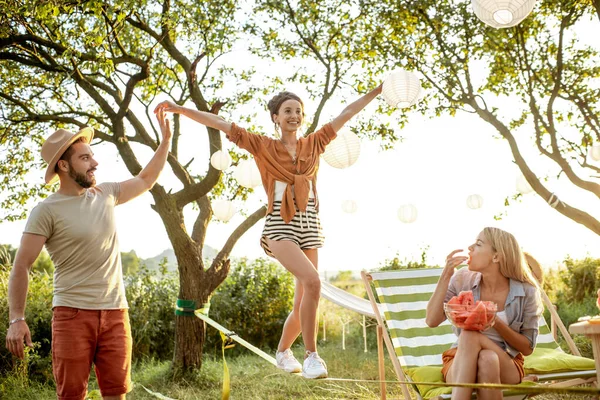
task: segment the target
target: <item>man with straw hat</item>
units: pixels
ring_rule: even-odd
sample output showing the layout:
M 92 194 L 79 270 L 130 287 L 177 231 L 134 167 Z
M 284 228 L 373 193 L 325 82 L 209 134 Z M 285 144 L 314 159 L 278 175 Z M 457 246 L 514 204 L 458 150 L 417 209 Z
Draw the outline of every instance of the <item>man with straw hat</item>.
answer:
M 103 399 L 123 399 L 131 389 L 130 373 L 132 340 L 122 275 L 122 269 L 113 208 L 138 196 L 152 188 L 164 167 L 169 152 L 171 130 L 162 112 L 157 117 L 162 133 L 162 141 L 147 166 L 135 177 L 124 182 L 96 184 L 94 173 L 98 165 L 90 145 L 94 130 L 86 127 L 75 134 L 61 128 L 53 133 L 42 146 L 41 155 L 48 165 L 44 180 L 48 184 L 60 181 L 59 189 L 35 207 L 29 216 L 9 279 L 9 326 L 5 345 L 11 353 L 20 358 L 24 358 L 24 342 L 32 347 L 31 335 L 26 321 L 25 308 L 28 285 L 28 271 L 45 245 L 55 266 L 54 279 L 52 332 L 52 362 L 58 399 L 85 399 L 90 370 L 93 362 Z

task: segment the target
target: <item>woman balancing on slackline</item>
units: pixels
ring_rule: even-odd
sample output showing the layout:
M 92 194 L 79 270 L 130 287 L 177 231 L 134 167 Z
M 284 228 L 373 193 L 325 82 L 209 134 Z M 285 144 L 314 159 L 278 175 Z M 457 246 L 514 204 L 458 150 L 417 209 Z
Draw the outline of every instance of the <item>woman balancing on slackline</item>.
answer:
M 317 310 L 321 287 L 318 272 L 318 248 L 323 247 L 324 239 L 318 214 L 318 197 L 315 185 L 320 156 L 342 126 L 381 93 L 380 85 L 345 108 L 338 116 L 318 130 L 305 137 L 298 138 L 298 131 L 304 121 L 304 108 L 302 100 L 295 94 L 288 92 L 281 92 L 271 99 L 267 105 L 279 139 L 252 133 L 211 113 L 185 108 L 168 101 L 161 102 L 154 110 L 181 114 L 206 126 L 223 131 L 229 140 L 252 154 L 258 167 L 268 198 L 268 209 L 260 244 L 268 255 L 274 257 L 296 277 L 294 306 L 284 325 L 276 356 L 278 367 L 287 372 L 302 372 L 305 378 L 327 378 L 327 366 L 319 356 L 316 347 L 316 332 Z M 303 366 L 296 360 L 290 348 L 301 332 L 306 350 Z

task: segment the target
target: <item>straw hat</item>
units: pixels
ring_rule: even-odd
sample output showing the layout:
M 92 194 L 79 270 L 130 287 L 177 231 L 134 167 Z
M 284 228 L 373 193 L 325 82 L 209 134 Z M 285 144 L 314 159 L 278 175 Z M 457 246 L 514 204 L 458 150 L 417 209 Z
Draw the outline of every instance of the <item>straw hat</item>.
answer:
M 64 153 L 74 142 L 80 138 L 85 138 L 86 143 L 90 143 L 94 134 L 93 128 L 85 127 L 77 133 L 73 133 L 64 129 L 60 129 L 51 134 L 43 144 L 41 151 L 42 158 L 47 162 L 48 166 L 45 175 L 45 181 L 48 185 L 57 181 L 58 177 L 55 171 L 56 164 Z

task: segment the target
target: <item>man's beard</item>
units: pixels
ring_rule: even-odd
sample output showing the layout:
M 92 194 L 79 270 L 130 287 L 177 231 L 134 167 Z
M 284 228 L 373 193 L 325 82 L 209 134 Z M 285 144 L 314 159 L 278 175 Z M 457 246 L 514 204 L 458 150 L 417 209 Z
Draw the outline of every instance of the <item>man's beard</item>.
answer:
M 78 184 L 83 188 L 89 188 L 95 186 L 96 182 L 94 177 L 93 176 L 90 180 L 87 176 L 86 173 L 80 173 L 73 170 L 73 168 L 69 168 L 69 176 Z

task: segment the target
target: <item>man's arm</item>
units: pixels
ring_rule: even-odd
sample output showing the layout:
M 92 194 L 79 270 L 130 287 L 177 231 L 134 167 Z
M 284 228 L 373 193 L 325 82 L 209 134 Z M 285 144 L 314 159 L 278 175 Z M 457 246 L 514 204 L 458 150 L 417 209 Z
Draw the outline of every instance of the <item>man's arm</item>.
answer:
M 8 289 L 9 313 L 9 321 L 13 321 L 25 317 L 25 310 L 29 276 L 29 270 L 39 255 L 47 239 L 43 236 L 29 233 L 25 233 L 22 237 L 20 246 L 17 252 L 9 280 Z M 9 351 L 16 356 L 22 359 L 24 355 L 23 341 L 25 340 L 28 346 L 32 347 L 31 335 L 27 323 L 23 320 L 19 320 L 9 326 L 6 339 L 6 346 Z
M 165 119 L 165 115 L 162 111 L 157 113 L 157 117 L 162 134 L 162 140 L 150 162 L 146 166 L 137 176 L 121 183 L 118 203 L 122 204 L 144 193 L 152 188 L 156 182 L 166 162 L 168 155 L 172 136 L 168 120 Z

